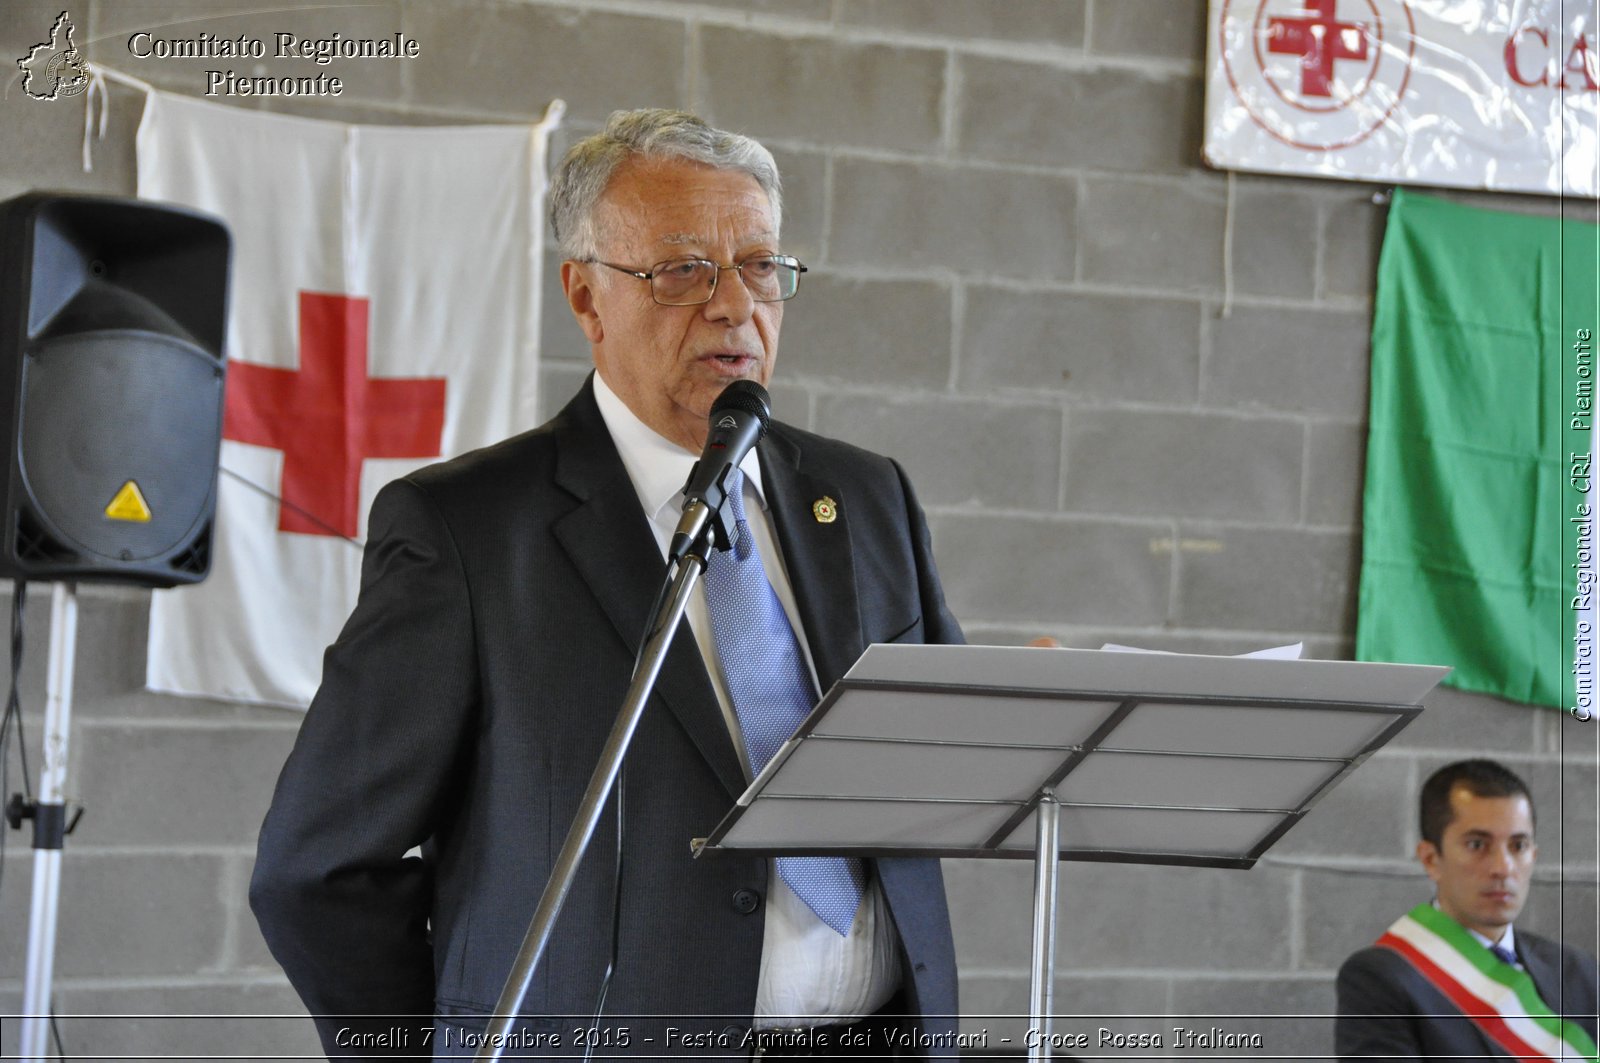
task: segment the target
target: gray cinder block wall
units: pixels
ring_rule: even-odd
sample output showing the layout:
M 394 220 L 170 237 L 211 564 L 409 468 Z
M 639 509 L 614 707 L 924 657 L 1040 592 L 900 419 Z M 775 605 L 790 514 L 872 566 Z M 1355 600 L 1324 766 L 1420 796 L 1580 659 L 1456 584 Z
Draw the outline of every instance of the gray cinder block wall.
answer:
M 423 54 L 410 63 L 335 62 L 340 98 L 232 102 L 328 119 L 391 124 L 533 120 L 557 94 L 570 106 L 557 151 L 621 106 L 684 105 L 773 146 L 788 182 L 786 245 L 813 269 L 788 313 L 774 396 L 779 417 L 898 456 L 911 470 L 929 513 L 951 603 L 974 640 L 1016 644 L 1043 632 L 1084 647 L 1110 639 L 1168 649 L 1225 652 L 1302 639 L 1313 656 L 1348 657 L 1354 629 L 1371 294 L 1384 213 L 1368 185 L 1242 175 L 1234 181 L 1200 166 L 1204 21 L 1203 0 L 528 0 L 511 4 L 390 0 L 350 7 L 184 0 L 78 0 L 70 9 L 89 57 L 176 92 L 201 94 L 209 61 L 131 58 L 128 35 L 413 35 Z M 1413 864 L 1412 794 L 1429 769 L 1458 756 L 1492 752 L 1526 772 L 1539 795 L 1542 866 L 1525 925 L 1595 946 L 1596 730 L 1552 713 L 1443 690 L 1398 742 L 1371 760 L 1250 873 L 1067 865 L 1057 1002 L 1071 1029 L 1154 1032 L 1180 1025 L 1262 1035 L 1258 1059 L 1328 1053 L 1335 966 L 1429 891 Z M 84 591 L 70 788 L 90 809 L 65 856 L 57 1006 L 69 1052 L 312 1052 L 309 1028 L 256 933 L 244 899 L 257 825 L 298 718 L 285 712 L 142 693 L 147 594 L 93 586 Z M 1030 870 L 1008 863 L 948 867 L 970 1033 L 1017 1034 L 1026 1004 Z M 93 174 L 80 170 L 83 101 L 28 101 L 13 76 L 0 107 L 0 197 L 40 187 L 131 193 L 138 94 L 116 86 Z M 0 891 L 0 1008 L 20 1002 L 31 858 L 23 834 L 10 835 Z M 545 409 L 555 410 L 586 373 L 585 350 L 551 280 L 543 329 Z M 37 766 L 48 595 L 30 596 L 24 693 Z M 59 0 L 7 0 L 0 56 L 17 57 L 49 31 Z M 1560 204 L 1533 197 L 1456 194 L 1479 204 L 1550 215 Z M 71 1017 L 97 1011 L 148 1016 L 107 1021 Z M 1222 267 L 1227 227 L 1233 238 L 1231 286 Z

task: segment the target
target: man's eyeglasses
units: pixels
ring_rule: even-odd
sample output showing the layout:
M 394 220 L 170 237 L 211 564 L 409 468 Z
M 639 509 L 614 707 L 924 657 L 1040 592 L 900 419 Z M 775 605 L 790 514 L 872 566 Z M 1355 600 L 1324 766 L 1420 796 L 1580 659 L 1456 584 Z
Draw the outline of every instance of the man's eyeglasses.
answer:
M 782 255 L 757 255 L 731 265 L 721 265 L 702 258 L 680 258 L 656 264 L 648 272 L 597 260 L 593 262 L 649 282 L 653 299 L 657 304 L 669 306 L 703 305 L 712 299 L 721 271 L 737 270 L 753 300 L 757 302 L 787 301 L 797 293 L 800 274 L 808 271 L 796 258 Z

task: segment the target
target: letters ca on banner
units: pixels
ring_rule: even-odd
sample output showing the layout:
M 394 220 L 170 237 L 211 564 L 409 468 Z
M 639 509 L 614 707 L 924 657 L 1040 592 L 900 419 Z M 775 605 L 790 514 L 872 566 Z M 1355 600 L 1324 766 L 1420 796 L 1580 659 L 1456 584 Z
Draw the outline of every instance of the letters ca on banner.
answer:
M 1596 0 L 1214 0 L 1210 0 L 1205 155 L 1212 167 L 1413 184 L 1590 196 L 1600 195 L 1600 48 L 1596 42 Z

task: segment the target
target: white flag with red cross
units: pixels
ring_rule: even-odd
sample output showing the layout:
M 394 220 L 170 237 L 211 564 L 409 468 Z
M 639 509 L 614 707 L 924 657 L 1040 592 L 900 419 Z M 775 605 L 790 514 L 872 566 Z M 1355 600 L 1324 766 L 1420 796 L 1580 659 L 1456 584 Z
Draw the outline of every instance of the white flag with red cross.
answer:
M 319 684 L 322 655 L 355 603 L 366 512 L 381 485 L 425 464 L 503 439 L 535 424 L 538 321 L 547 141 L 559 104 L 537 125 L 418 127 L 359 126 L 253 112 L 152 91 L 137 137 L 138 194 L 211 212 L 227 221 L 234 238 L 225 411 L 213 564 L 206 582 L 152 596 L 146 684 L 152 691 L 304 707 Z

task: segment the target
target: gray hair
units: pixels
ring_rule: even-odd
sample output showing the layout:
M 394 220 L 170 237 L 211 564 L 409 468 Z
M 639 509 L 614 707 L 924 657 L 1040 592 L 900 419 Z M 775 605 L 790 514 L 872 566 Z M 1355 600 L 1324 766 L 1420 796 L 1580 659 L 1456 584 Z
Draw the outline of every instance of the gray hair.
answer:
M 565 259 L 592 260 L 599 256 L 600 235 L 595 217 L 596 206 L 619 165 L 635 156 L 649 159 L 678 158 L 751 175 L 766 194 L 771 207 L 775 232 L 781 229 L 781 183 L 773 155 L 753 138 L 714 128 L 694 114 L 664 108 L 612 112 L 603 130 L 571 146 L 552 178 L 549 195 L 550 220 L 560 253 Z

